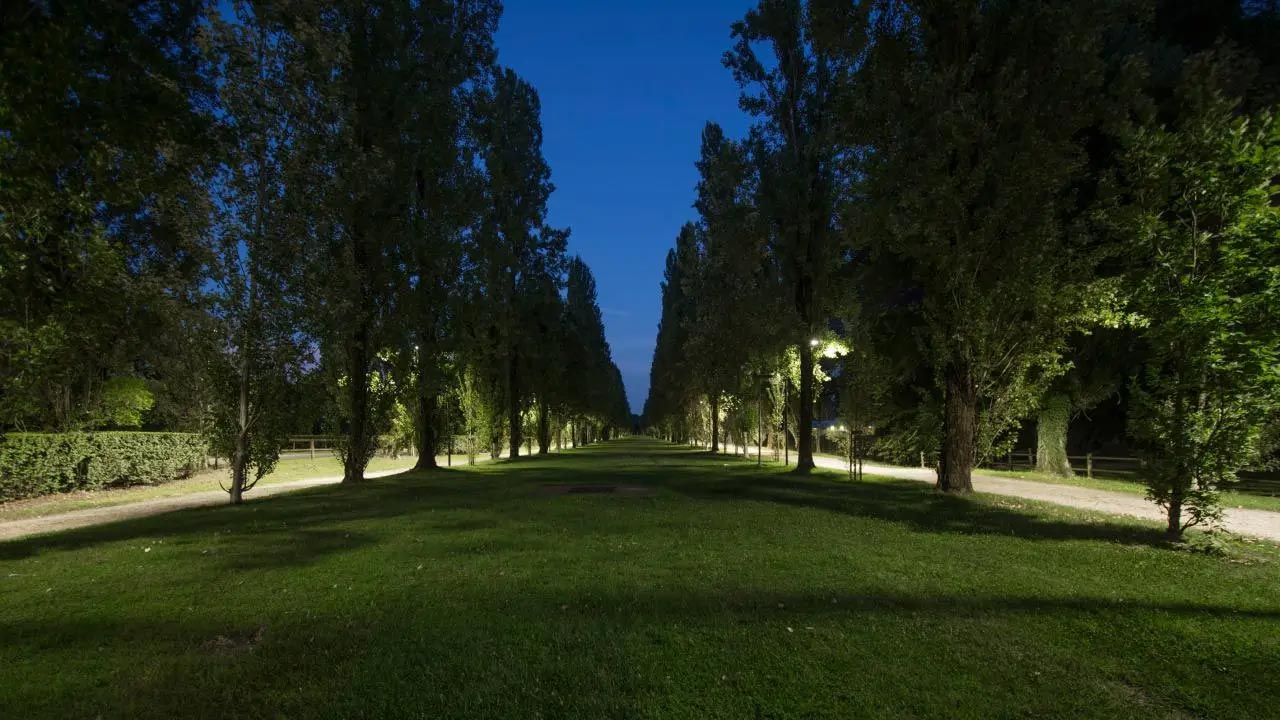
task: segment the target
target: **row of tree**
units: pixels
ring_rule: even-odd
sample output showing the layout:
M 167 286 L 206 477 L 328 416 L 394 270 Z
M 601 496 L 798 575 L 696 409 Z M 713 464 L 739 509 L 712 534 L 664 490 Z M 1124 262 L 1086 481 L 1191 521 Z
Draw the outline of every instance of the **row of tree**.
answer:
M 533 87 L 497 63 L 493 39 L 501 7 L 493 0 L 299 2 L 295 0 L 167 0 L 140 5 L 90 2 L 5 4 L 0 20 L 0 429 L 63 430 L 140 426 L 205 432 L 233 466 L 232 501 L 273 465 L 285 435 L 315 428 L 340 435 L 345 481 L 358 481 L 379 444 L 412 444 L 427 467 L 452 432 L 475 437 L 496 456 L 506 438 L 512 459 L 530 433 L 543 453 L 568 428 L 578 443 L 630 424 L 624 389 L 605 339 L 590 269 L 566 251 L 567 231 L 546 224 L 551 172 L 541 152 L 540 105 Z
M 802 472 L 808 469 L 816 377 L 829 370 L 849 424 L 875 432 L 877 451 L 891 458 L 936 453 L 940 489 L 968 492 L 974 465 L 1007 451 L 1024 421 L 1038 419 L 1042 463 L 1063 467 L 1069 417 L 1110 392 L 1125 394 L 1131 443 L 1146 459 L 1150 497 L 1167 509 L 1170 536 L 1218 517 L 1217 489 L 1261 453 L 1280 404 L 1280 129 L 1273 116 L 1280 93 L 1280 14 L 1274 2 L 1072 1 L 764 0 L 733 27 L 734 44 L 724 60 L 744 89 L 740 105 L 757 120 L 746 138 L 731 141 L 713 124 L 704 130 L 696 222 L 683 229 L 669 258 L 645 423 L 676 439 L 718 434 L 723 405 L 745 406 L 781 380 L 799 389 L 785 413 L 792 418 Z

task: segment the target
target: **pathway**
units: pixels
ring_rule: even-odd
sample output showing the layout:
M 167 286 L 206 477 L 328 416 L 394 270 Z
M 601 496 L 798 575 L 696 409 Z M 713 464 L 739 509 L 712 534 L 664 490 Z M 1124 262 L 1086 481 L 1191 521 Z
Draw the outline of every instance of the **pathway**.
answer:
M 1164 511 L 1140 495 L 1067 485 L 1024 480 L 974 473 L 972 480 L 975 491 L 1063 505 L 1108 514 L 1134 517 L 1164 523 L 1166 519 Z M 1238 508 L 1224 510 L 1223 526 L 1233 533 L 1261 537 L 1280 542 L 1280 512 Z M 932 469 L 901 467 L 864 462 L 864 469 L 867 474 L 931 483 L 936 483 L 936 474 Z M 815 456 L 815 464 L 820 467 L 844 471 L 848 466 L 838 458 Z M 766 449 L 764 455 L 766 462 L 771 462 L 772 450 Z M 750 447 L 750 457 L 755 458 L 755 447 Z M 790 456 L 793 464 L 796 457 L 794 451 Z
M 160 514 L 188 508 L 228 504 L 228 495 L 224 491 L 214 490 L 124 504 L 86 509 L 38 517 L 0 522 L 0 541 L 15 539 L 31 535 L 54 532 Z M 280 483 L 256 488 L 246 495 L 246 502 L 252 502 L 261 498 L 297 490 L 341 482 L 342 476 L 329 476 Z M 383 477 L 409 470 L 389 470 L 366 473 L 365 478 Z
M 227 504 L 228 498 L 226 491 L 214 490 L 116 505 L 84 509 L 43 516 L 0 522 L 0 541 L 18 539 L 32 535 L 55 532 L 137 518 L 146 517 L 189 508 Z M 246 503 L 266 497 L 312 487 L 339 483 L 343 477 L 335 475 L 264 485 L 254 489 L 246 497 Z M 364 473 L 367 480 L 410 471 L 408 468 Z M 440 456 L 437 461 L 444 467 L 445 456 Z M 486 459 L 477 458 L 477 463 L 486 462 Z

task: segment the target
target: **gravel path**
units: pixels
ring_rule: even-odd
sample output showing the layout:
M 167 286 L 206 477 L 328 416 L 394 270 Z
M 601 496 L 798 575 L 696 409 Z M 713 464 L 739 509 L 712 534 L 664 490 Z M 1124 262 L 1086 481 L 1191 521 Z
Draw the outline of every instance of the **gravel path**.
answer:
M 975 473 L 972 478 L 974 491 L 1008 496 L 1063 505 L 1107 514 L 1128 516 L 1165 523 L 1166 519 L 1164 511 L 1140 495 L 1067 485 L 1014 479 Z M 1251 509 L 1225 509 L 1223 526 L 1234 533 L 1259 537 L 1280 542 L 1280 512 Z M 869 474 L 936 484 L 936 475 L 933 470 L 864 463 L 864 471 Z M 813 459 L 819 467 L 846 471 L 846 464 L 835 458 L 818 456 Z M 765 450 L 765 458 L 772 458 L 772 450 Z
M 0 541 L 16 539 L 32 535 L 55 532 L 77 528 L 160 514 L 188 508 L 228 504 L 228 495 L 224 491 L 214 490 L 111 506 L 79 510 L 45 516 L 8 521 L 0 523 Z M 341 482 L 341 476 L 330 476 L 285 482 L 256 488 L 245 499 L 250 502 L 261 498 L 306 488 Z M 365 478 L 375 478 L 408 471 L 402 470 L 367 472 Z
M 0 541 L 17 539 L 33 535 L 50 533 L 165 513 L 188 508 L 227 504 L 228 498 L 226 491 L 214 490 L 124 504 L 79 510 L 37 517 L 0 522 Z M 285 482 L 255 488 L 246 498 L 247 502 L 266 497 L 306 488 L 339 483 L 342 478 L 338 475 Z M 365 472 L 365 478 L 371 479 L 410 471 L 406 469 Z M 436 459 L 442 466 L 447 462 L 444 455 Z M 483 458 L 477 458 L 477 463 L 488 462 Z

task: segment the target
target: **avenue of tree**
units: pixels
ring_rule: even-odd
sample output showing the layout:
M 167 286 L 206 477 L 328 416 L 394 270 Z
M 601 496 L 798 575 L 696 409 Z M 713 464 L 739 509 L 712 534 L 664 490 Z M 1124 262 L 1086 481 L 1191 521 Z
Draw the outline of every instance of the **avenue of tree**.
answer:
M 1205 1 L 762 0 L 734 28 L 724 63 L 742 87 L 741 107 L 755 119 L 745 138 L 732 139 L 713 123 L 703 131 L 695 207 L 699 218 L 681 229 L 667 258 L 659 328 L 644 422 L 653 432 L 677 441 L 753 443 L 762 426 L 773 444 L 784 426 L 798 454 L 798 472 L 812 468 L 813 411 L 820 386 L 835 390 L 844 424 L 874 440 L 873 452 L 889 460 L 935 457 L 941 490 L 969 492 L 974 466 L 1006 453 L 1024 421 L 1035 421 L 1041 470 L 1069 473 L 1066 429 L 1071 418 L 1112 394 L 1125 397 L 1129 441 L 1144 458 L 1150 497 L 1167 509 L 1169 535 L 1218 518 L 1217 490 L 1274 448 L 1280 400 L 1280 261 L 1280 13 L 1275 2 Z
M 496 456 L 504 448 L 515 459 L 527 437 L 541 454 L 560 442 L 588 442 L 631 424 L 625 393 L 605 339 L 591 271 L 565 250 L 569 231 L 546 224 L 551 172 L 541 153 L 540 105 L 535 88 L 496 61 L 493 37 L 501 8 L 495 0 L 301 2 L 294 0 L 161 0 L 145 3 L 6 3 L 0 19 L 0 430 L 57 431 L 139 427 L 204 433 L 233 467 L 232 502 L 273 466 L 286 434 L 318 432 L 338 435 L 346 482 L 356 482 L 379 447 L 416 447 L 420 466 L 431 466 L 452 435 L 465 435 Z

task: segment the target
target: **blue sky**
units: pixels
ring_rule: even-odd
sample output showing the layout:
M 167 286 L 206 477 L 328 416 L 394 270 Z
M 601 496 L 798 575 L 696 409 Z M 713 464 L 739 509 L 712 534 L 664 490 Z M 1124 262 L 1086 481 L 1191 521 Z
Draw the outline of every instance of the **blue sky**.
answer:
M 594 272 L 608 340 L 623 377 L 633 411 L 639 413 L 648 391 L 650 363 L 660 314 L 660 284 L 666 252 L 683 222 L 694 217 L 695 162 L 703 125 L 710 119 L 720 123 L 732 137 L 744 135 L 749 121 L 737 108 L 738 87 L 719 60 L 730 45 L 730 23 L 742 17 L 753 2 L 722 0 L 506 0 L 497 39 L 500 63 L 510 67 L 536 87 L 541 98 L 544 148 L 556 189 L 550 201 L 550 223 L 571 228 L 570 251 L 581 255 Z

